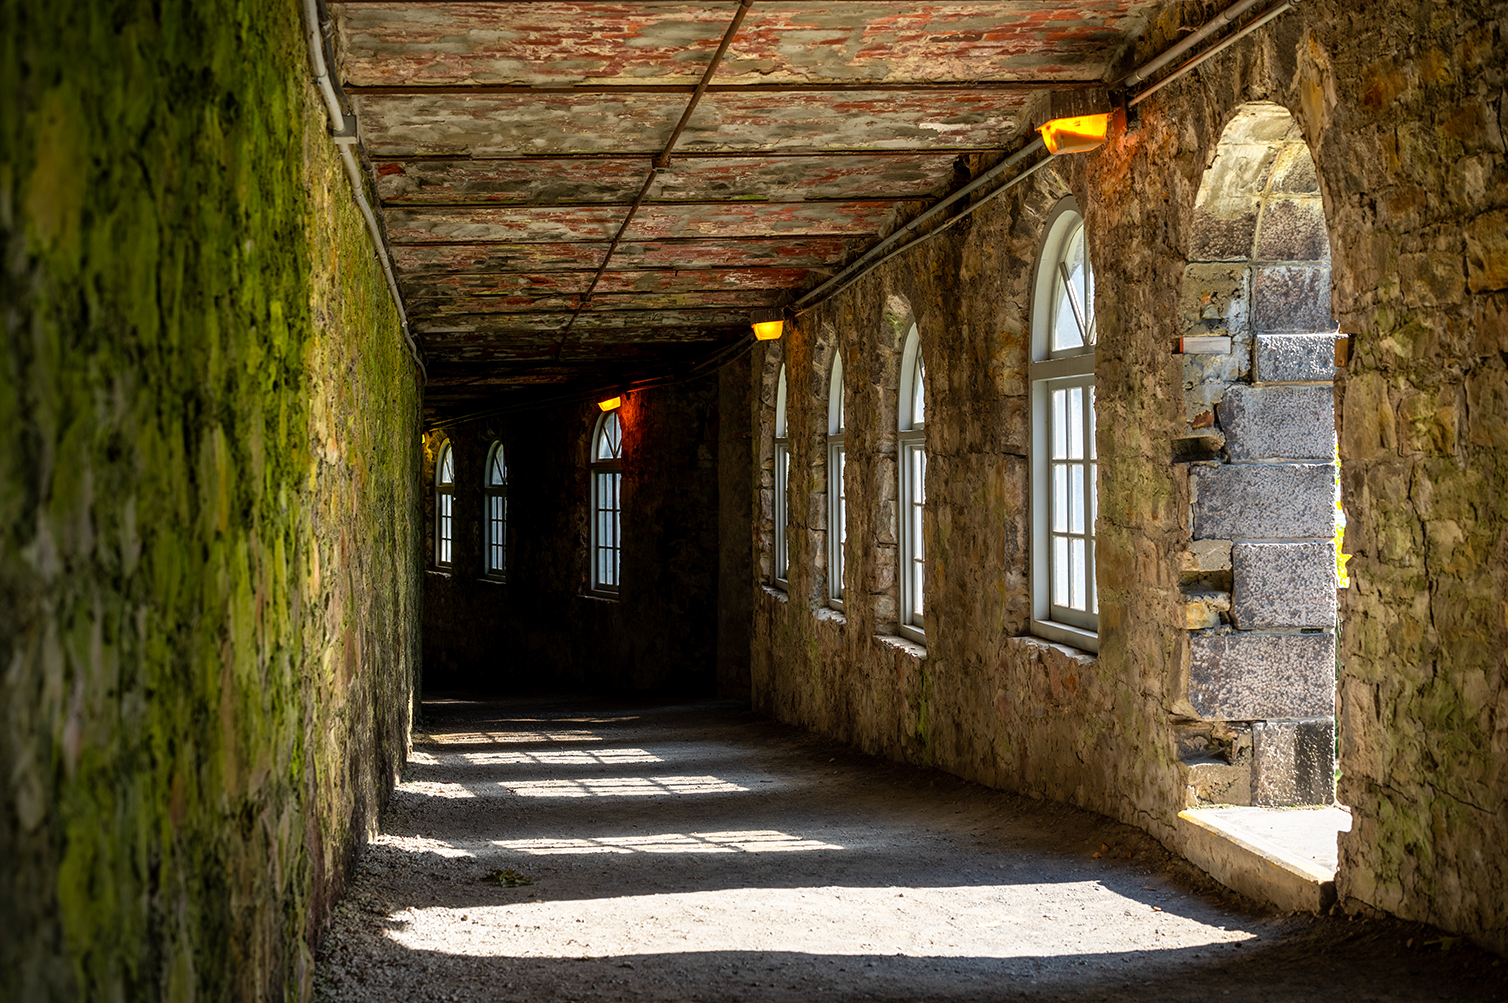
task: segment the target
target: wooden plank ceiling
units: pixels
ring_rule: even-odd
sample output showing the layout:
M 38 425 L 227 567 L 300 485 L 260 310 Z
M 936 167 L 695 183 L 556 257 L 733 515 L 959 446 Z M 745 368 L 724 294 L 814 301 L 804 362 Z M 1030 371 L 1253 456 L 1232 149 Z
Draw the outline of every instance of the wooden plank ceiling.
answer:
M 1098 0 L 1079 3 L 754 0 L 663 169 L 656 173 L 637 212 L 629 212 L 738 10 L 737 2 L 502 0 L 474 2 L 331 2 L 341 80 L 357 115 L 411 327 L 429 365 L 426 410 L 436 418 L 498 403 L 672 371 L 748 335 L 749 311 L 782 305 L 828 278 L 875 242 L 993 163 L 1031 128 L 1047 91 L 1106 82 L 1152 11 L 1150 3 Z

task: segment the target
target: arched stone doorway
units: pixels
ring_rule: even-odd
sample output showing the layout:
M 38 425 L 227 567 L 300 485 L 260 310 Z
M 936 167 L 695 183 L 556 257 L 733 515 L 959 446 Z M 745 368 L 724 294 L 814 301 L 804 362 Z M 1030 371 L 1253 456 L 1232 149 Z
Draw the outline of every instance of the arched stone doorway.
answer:
M 1179 755 L 1188 767 L 1188 803 L 1287 806 L 1333 804 L 1335 773 L 1336 532 L 1338 509 L 1334 391 L 1336 326 L 1330 311 L 1330 250 L 1314 161 L 1290 113 L 1274 103 L 1244 105 L 1227 125 L 1198 193 L 1183 291 L 1185 430 L 1173 448 L 1175 460 L 1188 464 L 1191 503 L 1190 540 L 1182 572 L 1191 649 L 1186 707 L 1194 716 L 1179 726 Z

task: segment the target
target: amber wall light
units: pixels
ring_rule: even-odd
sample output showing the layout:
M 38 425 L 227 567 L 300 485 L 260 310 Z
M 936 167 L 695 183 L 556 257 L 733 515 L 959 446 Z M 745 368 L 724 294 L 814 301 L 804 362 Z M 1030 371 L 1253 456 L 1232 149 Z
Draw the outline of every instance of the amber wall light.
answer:
M 619 408 L 622 404 L 623 399 L 621 394 L 599 401 L 597 405 L 602 412 L 608 412 Z
M 1108 134 L 1110 114 L 1106 113 L 1054 119 L 1040 126 L 1038 130 L 1049 152 L 1054 155 L 1088 152 L 1102 145 Z
M 755 310 L 749 319 L 756 339 L 762 341 L 776 340 L 782 336 L 784 324 L 784 312 L 777 308 Z

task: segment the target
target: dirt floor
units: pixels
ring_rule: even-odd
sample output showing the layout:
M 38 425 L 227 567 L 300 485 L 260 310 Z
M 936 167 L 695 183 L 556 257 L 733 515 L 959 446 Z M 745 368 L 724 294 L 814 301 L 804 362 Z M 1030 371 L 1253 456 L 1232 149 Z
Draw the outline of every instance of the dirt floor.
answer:
M 730 703 L 663 706 L 533 700 L 498 703 L 427 701 L 408 769 L 323 943 L 315 985 L 321 1000 L 669 1000 L 673 1001 L 870 1000 L 1508 1000 L 1508 965 L 1430 928 L 1395 921 L 1277 915 L 1236 897 L 1139 831 L 1078 809 L 1007 795 L 933 771 L 882 761 L 768 721 Z

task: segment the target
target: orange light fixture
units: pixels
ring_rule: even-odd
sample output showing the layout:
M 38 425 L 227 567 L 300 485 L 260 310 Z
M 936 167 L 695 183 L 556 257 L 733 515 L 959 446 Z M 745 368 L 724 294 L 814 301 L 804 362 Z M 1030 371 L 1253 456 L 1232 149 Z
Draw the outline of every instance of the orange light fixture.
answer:
M 599 409 L 603 412 L 608 412 L 616 409 L 620 407 L 623 399 L 621 394 L 598 402 Z
M 784 320 L 771 320 L 752 323 L 755 339 L 762 341 L 777 340 L 783 335 Z
M 1108 133 L 1110 114 L 1106 113 L 1054 119 L 1040 126 L 1038 130 L 1050 154 L 1057 155 L 1086 152 L 1096 149 L 1105 141 Z

